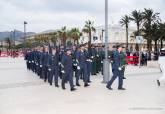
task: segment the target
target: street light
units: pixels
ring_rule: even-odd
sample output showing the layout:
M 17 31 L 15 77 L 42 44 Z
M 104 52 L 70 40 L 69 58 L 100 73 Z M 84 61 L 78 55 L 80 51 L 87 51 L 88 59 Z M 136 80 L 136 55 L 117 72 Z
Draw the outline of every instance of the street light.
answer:
M 15 32 L 16 32 L 14 28 L 13 35 L 13 41 L 15 47 Z
M 27 22 L 25 20 L 24 23 L 24 52 L 26 48 L 26 26 Z
M 108 0 L 105 0 L 105 58 L 103 64 L 103 83 L 107 83 L 109 80 L 110 76 L 109 67 L 108 52 L 108 46 L 109 48 L 108 43 Z
M 104 42 L 103 39 L 105 30 L 103 28 L 102 30 L 102 44 Z

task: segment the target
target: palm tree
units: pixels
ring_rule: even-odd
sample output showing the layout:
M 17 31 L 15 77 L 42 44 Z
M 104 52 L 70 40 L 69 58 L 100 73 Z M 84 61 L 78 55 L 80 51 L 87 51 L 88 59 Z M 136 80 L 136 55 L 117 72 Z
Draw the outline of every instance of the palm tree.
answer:
M 159 19 L 160 21 L 159 17 L 159 13 L 154 13 L 152 9 L 146 9 L 145 7 L 143 14 L 144 23 L 143 26 L 144 28 L 142 29 L 146 29 L 143 31 L 148 31 L 144 34 L 146 34 L 147 43 L 147 47 L 150 52 L 152 49 L 152 34 L 151 30 L 152 24 L 158 21 Z
M 11 49 L 11 45 L 12 43 L 11 39 L 7 37 L 6 39 L 5 37 L 5 41 L 8 46 L 8 49 Z
M 28 48 L 32 48 L 33 40 L 34 39 L 28 39 L 27 41 L 26 39 L 27 46 Z
M 42 44 L 43 43 L 41 37 L 39 36 L 35 36 L 34 39 L 34 41 L 40 44 Z
M 155 42 L 155 46 L 154 49 L 157 53 L 158 49 L 157 51 L 158 48 L 157 43 L 158 45 L 158 40 L 159 40 L 161 36 L 161 32 L 160 27 L 158 23 L 155 23 L 151 25 L 151 34 L 152 38 L 151 36 L 152 40 Z
M 142 23 L 143 19 L 143 13 L 139 11 L 135 10 L 131 13 L 131 15 L 130 20 L 135 22 L 137 26 L 137 35 L 140 35 L 140 27 Z
M 136 33 L 135 31 L 135 36 L 139 36 L 140 34 L 140 27 L 142 23 L 143 19 L 143 15 L 142 12 L 135 10 L 131 13 L 131 15 L 130 20 L 136 23 L 137 29 Z M 137 43 L 136 44 L 136 50 L 139 50 L 139 47 Z
M 124 15 L 126 16 L 122 17 L 120 21 L 118 22 L 122 25 L 120 26 L 125 26 L 126 30 L 126 49 L 128 49 L 128 28 L 130 20 L 130 17 L 128 15 Z
M 64 27 L 60 28 L 62 29 L 58 31 L 58 35 L 62 40 L 62 44 L 65 48 L 66 46 L 66 41 L 68 36 L 67 35 L 67 30 L 65 25 Z
M 85 25 L 82 31 L 85 33 L 87 33 L 89 37 L 89 43 L 88 41 L 89 48 L 91 46 L 92 32 L 95 32 L 96 30 L 94 27 L 94 22 L 93 22 L 89 20 L 87 21 L 85 21 Z
M 159 23 L 160 31 L 160 36 L 161 48 L 163 48 L 163 42 L 165 39 L 165 23 Z
M 70 38 L 72 38 L 74 40 L 74 44 L 77 43 L 78 45 L 78 41 L 82 35 L 82 34 L 78 28 L 72 28 L 69 32 L 68 34 Z
M 54 45 L 55 47 L 56 45 L 57 40 L 58 36 L 58 33 L 56 32 L 54 32 L 49 35 L 51 35 L 50 40 Z

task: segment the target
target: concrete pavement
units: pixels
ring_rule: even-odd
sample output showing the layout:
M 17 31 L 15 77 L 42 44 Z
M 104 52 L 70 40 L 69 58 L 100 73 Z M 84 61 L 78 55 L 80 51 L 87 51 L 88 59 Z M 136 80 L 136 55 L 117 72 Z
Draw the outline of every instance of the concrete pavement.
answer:
M 45 83 L 41 80 L 34 74 L 30 71 L 26 70 L 25 62 L 20 58 L 16 59 L 6 58 L 0 58 L 0 114 L 67 114 L 111 114 L 109 113 L 116 114 L 165 114 L 165 85 L 158 87 L 156 84 L 156 80 L 161 74 L 159 69 L 155 68 L 150 68 L 144 67 L 140 68 L 133 66 L 128 66 L 126 70 L 126 80 L 124 80 L 124 87 L 128 90 L 124 91 L 117 91 L 117 80 L 113 85 L 114 90 L 110 91 L 106 89 L 104 84 L 101 83 L 103 77 L 100 75 L 92 77 L 92 82 L 91 86 L 87 88 L 82 87 L 76 88 L 79 89 L 75 92 L 70 92 L 68 83 L 65 91 L 60 88 L 56 88 L 53 86 L 49 86 L 49 84 Z

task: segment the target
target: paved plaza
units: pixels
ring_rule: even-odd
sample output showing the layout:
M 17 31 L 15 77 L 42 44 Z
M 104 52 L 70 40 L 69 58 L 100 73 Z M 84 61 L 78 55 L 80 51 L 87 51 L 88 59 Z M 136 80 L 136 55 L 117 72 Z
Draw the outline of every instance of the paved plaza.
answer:
M 113 85 L 113 92 L 105 88 L 105 84 L 102 84 L 102 75 L 93 76 L 91 86 L 85 89 L 83 86 L 77 88 L 76 92 L 70 92 L 69 86 L 67 83 L 67 89 L 63 90 L 60 88 L 56 88 L 53 86 L 49 86 L 49 84 L 44 82 L 37 76 L 30 71 L 26 70 L 26 66 L 23 58 L 15 58 L 17 59 L 9 58 L 0 58 L 0 114 L 165 114 L 165 85 L 157 86 L 156 79 L 162 74 L 158 68 L 152 68 L 132 66 L 128 66 L 126 69 L 126 80 L 124 80 L 124 87 L 128 90 L 122 91 L 117 91 L 117 80 Z

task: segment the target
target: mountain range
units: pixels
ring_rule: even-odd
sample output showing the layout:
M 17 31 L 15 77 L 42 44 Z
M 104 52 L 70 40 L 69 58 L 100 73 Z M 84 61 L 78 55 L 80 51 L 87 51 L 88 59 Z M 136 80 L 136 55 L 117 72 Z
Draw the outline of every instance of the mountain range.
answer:
M 6 38 L 10 38 L 14 39 L 15 37 L 15 40 L 18 40 L 24 37 L 24 32 L 17 30 L 15 30 L 15 32 L 8 31 L 2 32 L 0 32 L 0 39 L 1 41 L 5 39 Z M 35 35 L 37 33 L 33 32 L 27 32 L 26 34 L 27 36 L 31 35 Z

